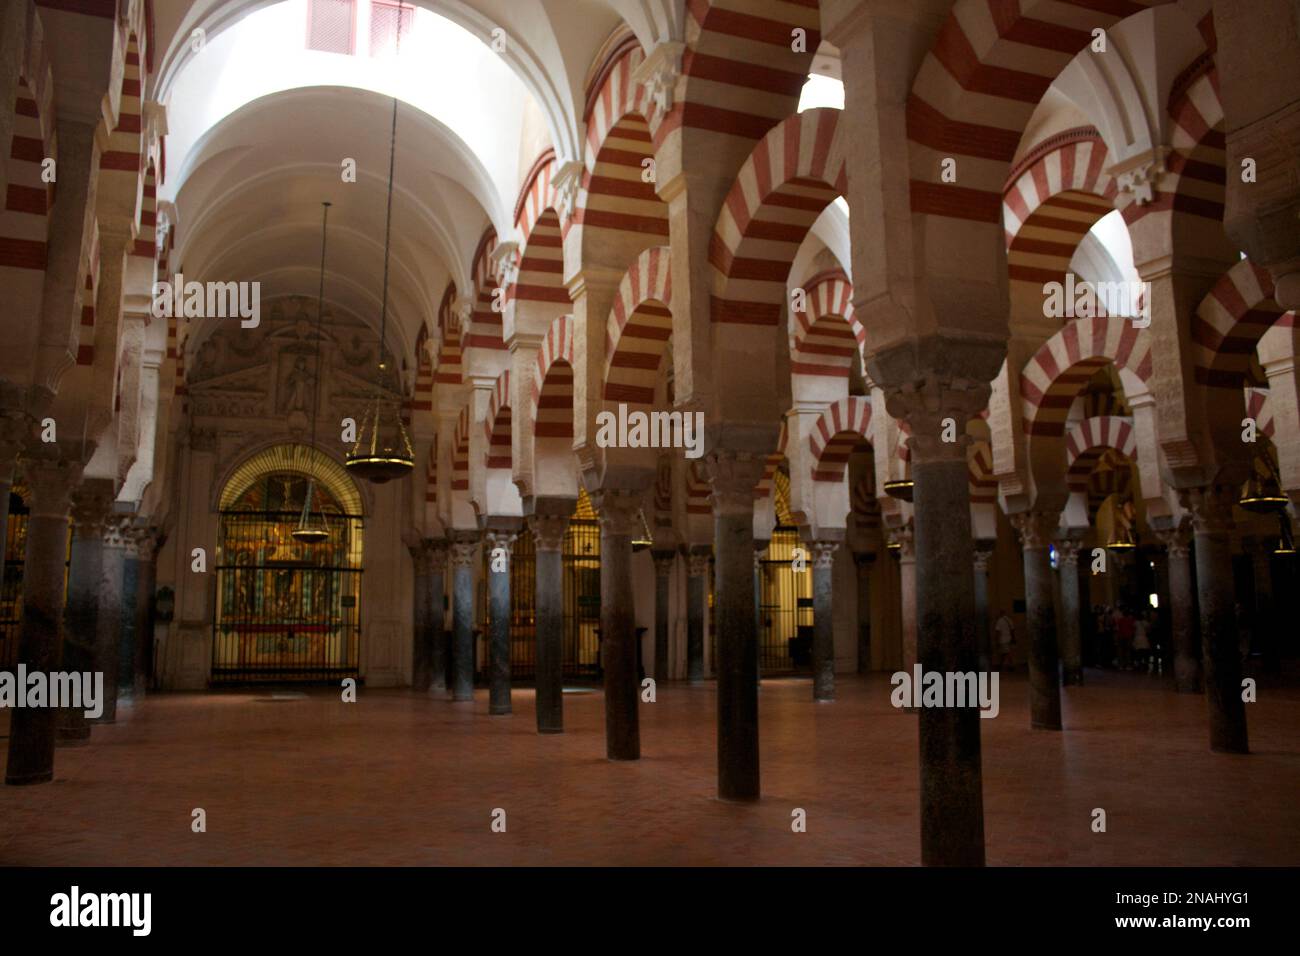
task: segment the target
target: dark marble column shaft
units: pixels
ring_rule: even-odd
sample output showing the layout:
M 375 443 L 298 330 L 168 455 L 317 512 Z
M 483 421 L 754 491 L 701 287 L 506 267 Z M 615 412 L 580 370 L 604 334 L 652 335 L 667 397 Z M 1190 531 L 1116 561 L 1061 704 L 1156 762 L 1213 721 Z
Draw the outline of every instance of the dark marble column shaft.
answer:
M 638 525 L 641 495 L 637 492 L 623 489 L 602 489 L 594 495 L 600 522 L 601 544 L 601 641 L 605 698 L 606 753 L 609 760 L 635 760 L 640 758 L 638 683 L 634 602 L 631 570 L 632 540 Z
M 981 671 L 990 671 L 993 665 L 989 613 L 989 582 L 988 569 L 993 550 L 993 542 L 977 542 L 974 552 L 974 577 L 975 621 L 978 665 Z
M 854 552 L 857 592 L 857 661 L 856 672 L 861 675 L 871 671 L 871 571 L 874 555 L 869 552 Z
M 687 640 L 687 661 L 688 679 L 692 684 L 704 681 L 704 630 L 707 596 L 707 576 L 710 570 L 710 556 L 707 548 L 692 548 L 688 557 L 687 620 L 688 627 Z
M 1061 619 L 1059 623 L 1060 649 L 1062 665 L 1062 680 L 1065 685 L 1081 685 L 1083 681 L 1080 580 L 1078 570 L 1078 564 L 1081 542 L 1078 538 L 1065 538 L 1057 542 L 1061 604 Z
M 970 518 L 967 463 L 964 442 L 941 443 L 939 425 L 923 416 L 912 424 L 912 462 L 919 662 L 925 672 L 970 672 L 977 668 L 974 622 L 973 544 Z M 981 721 L 976 708 L 921 708 L 919 712 L 922 864 L 977 866 L 984 864 L 984 842 L 980 732 Z
M 157 552 L 162 543 L 158 528 L 145 526 L 136 528 L 134 539 L 136 551 L 135 639 L 131 664 L 133 697 L 141 697 L 149 690 L 152 679 L 152 666 L 154 630 L 156 616 L 154 604 L 157 581 Z
M 671 551 L 654 551 L 653 556 L 655 571 L 655 616 L 653 676 L 657 684 L 668 679 L 669 608 L 670 577 L 676 555 Z
M 1013 525 L 1022 536 L 1029 648 L 1030 715 L 1032 729 L 1061 730 L 1060 673 L 1052 574 L 1049 550 L 1059 523 L 1059 511 L 1036 511 L 1011 515 Z
M 838 543 L 831 541 L 815 541 L 810 543 L 814 610 L 813 665 L 813 697 L 815 701 L 829 702 L 835 700 L 835 685 L 834 666 L 835 662 L 833 604 L 833 559 Z
M 1237 492 L 1231 485 L 1184 491 L 1185 505 L 1191 513 L 1194 532 L 1198 592 L 1201 615 L 1202 652 L 1205 687 L 1208 705 L 1211 749 L 1217 752 L 1249 753 L 1245 706 L 1241 696 L 1241 666 L 1235 609 L 1235 587 L 1231 556 L 1232 509 Z
M 66 671 L 89 672 L 94 670 L 94 653 L 97 628 L 98 597 L 102 563 L 103 532 L 112 502 L 111 482 L 84 481 L 71 495 L 73 533 L 64 616 L 62 667 Z M 91 738 L 91 726 L 85 715 L 85 708 L 60 708 L 57 718 L 57 740 L 60 746 L 83 746 Z
M 565 502 L 563 511 L 545 510 L 539 501 L 528 523 L 534 538 L 536 554 L 536 615 L 535 619 L 536 659 L 536 719 L 538 734 L 556 734 L 564 732 L 563 713 L 563 547 L 572 502 Z
M 453 643 L 452 647 L 453 699 L 460 702 L 473 701 L 474 660 L 473 632 L 474 620 L 474 564 L 477 554 L 477 533 L 457 533 L 452 546 L 453 582 Z
M 1196 640 L 1195 601 L 1191 557 L 1191 535 L 1188 528 L 1180 527 L 1172 530 L 1161 532 L 1160 536 L 1166 547 L 1169 602 L 1168 616 L 1171 642 L 1174 659 L 1174 679 L 1176 691 L 1180 693 L 1198 693 L 1202 692 L 1200 654 Z
M 427 581 L 428 593 L 426 609 L 426 624 L 429 637 L 428 665 L 429 671 L 427 690 L 429 696 L 441 699 L 446 696 L 450 682 L 450 644 L 445 619 L 445 583 L 448 560 L 448 546 L 446 540 L 436 539 L 427 542 L 429 567 L 429 573 Z
M 411 680 L 412 690 L 418 693 L 427 693 L 430 686 L 432 663 L 429 639 L 430 564 L 427 543 L 423 540 L 415 540 L 407 545 L 411 557 L 413 577 L 412 606 L 412 667 Z
M 714 518 L 716 661 L 718 713 L 718 793 L 725 800 L 757 800 L 760 795 L 758 703 L 758 635 L 754 609 L 753 540 L 753 492 L 763 472 L 764 459 L 756 455 L 721 451 L 706 456 Z
M 70 495 L 82 476 L 81 455 L 58 458 L 52 449 L 40 449 L 23 465 L 32 503 L 27 529 L 23 584 L 23 613 L 18 660 L 29 672 L 38 671 L 49 674 L 60 669 Z M 56 711 L 49 707 L 16 707 L 11 714 L 5 782 L 14 785 L 42 783 L 53 779 L 56 736 Z
M 108 724 L 115 723 L 116 717 L 123 623 L 126 610 L 125 599 L 125 567 L 127 552 L 125 536 L 129 519 L 119 515 L 110 518 L 104 532 L 97 619 L 95 654 L 95 667 L 104 674 L 104 701 L 103 712 L 96 722 Z
M 512 618 L 511 595 L 511 564 L 516 533 L 493 530 L 485 534 L 485 546 L 489 553 L 488 591 L 491 622 L 489 640 L 490 670 L 489 701 L 489 714 L 496 715 L 512 714 L 511 689 L 511 628 Z M 504 568 L 498 563 L 504 556 Z

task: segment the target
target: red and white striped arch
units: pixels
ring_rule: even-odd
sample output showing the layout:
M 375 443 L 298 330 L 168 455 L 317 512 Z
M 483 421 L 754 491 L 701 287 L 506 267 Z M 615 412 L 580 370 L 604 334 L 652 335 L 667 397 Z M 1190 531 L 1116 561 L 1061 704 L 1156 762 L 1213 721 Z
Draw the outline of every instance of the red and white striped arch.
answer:
M 838 482 L 842 479 L 853 448 L 862 440 L 870 441 L 871 403 L 866 397 L 850 396 L 829 406 L 819 416 L 809 434 L 809 446 L 812 461 L 811 476 L 814 481 Z
M 988 441 L 982 439 L 971 442 L 968 453 L 968 485 L 971 504 L 996 504 L 998 497 L 998 483 L 993 474 L 992 450 Z
M 414 345 L 417 363 L 414 389 L 410 402 L 411 412 L 432 412 L 433 406 L 434 371 L 429 345 L 429 328 L 422 322 Z
M 1191 332 L 1195 350 L 1195 380 L 1210 387 L 1238 388 L 1243 386 L 1253 354 L 1262 335 L 1285 314 L 1274 300 L 1273 281 L 1268 272 L 1243 259 L 1225 273 L 1202 301 L 1191 321 Z
M 142 139 L 143 129 L 142 106 L 142 73 L 140 51 L 137 35 L 132 31 L 127 40 L 117 120 L 109 134 L 107 145 L 100 154 L 101 188 L 107 185 L 120 195 L 135 198 L 142 167 Z
M 497 243 L 496 231 L 490 226 L 479 241 L 472 260 L 471 273 L 475 286 L 475 297 L 468 331 L 462 335 L 462 350 L 467 351 L 471 349 L 506 350 L 503 335 L 503 312 L 493 309 L 498 282 L 491 263 L 490 253 Z
M 686 79 L 684 97 L 659 124 L 655 132 L 660 141 L 676 128 L 697 129 L 757 139 L 795 109 L 821 38 L 818 0 L 686 0 L 685 49 L 680 70 Z M 803 30 L 805 44 L 801 53 L 793 50 L 794 30 Z
M 571 300 L 563 281 L 563 245 L 557 193 L 552 181 L 557 167 L 554 149 L 548 148 L 537 160 L 527 176 L 515 210 L 515 225 L 521 237 L 517 276 L 507 291 L 506 301 L 521 301 L 569 304 Z
M 573 420 L 574 372 L 574 318 L 568 314 L 555 319 L 544 338 L 537 357 L 537 371 L 532 388 L 532 399 L 534 410 L 535 433 L 538 438 L 572 438 L 574 433 Z
M 654 182 L 645 180 L 645 160 L 654 158 L 654 141 L 646 118 L 650 112 L 648 88 L 632 79 L 634 71 L 644 60 L 643 50 L 633 37 L 614 49 L 613 58 L 597 75 L 603 78 L 600 87 L 589 96 L 583 178 L 578 204 L 570 224 L 640 234 L 653 244 L 669 236 L 667 205 L 656 195 Z
M 1142 206 L 1130 206 L 1124 210 L 1126 221 L 1132 222 L 1149 212 L 1170 209 L 1175 213 L 1207 220 L 1215 228 L 1221 228 L 1225 210 L 1226 138 L 1223 126 L 1224 112 L 1219 93 L 1218 75 L 1211 50 L 1206 50 L 1175 82 L 1171 91 L 1168 109 L 1172 127 L 1171 143 L 1172 151 L 1165 163 L 1169 174 L 1155 202 Z
M 426 463 L 425 502 L 436 509 L 438 498 L 437 478 L 438 450 L 437 436 L 435 435 L 430 447 Z
M 725 201 L 710 246 L 710 261 L 714 269 L 713 322 L 777 326 L 786 295 L 786 282 L 798 248 L 825 207 L 845 192 L 847 176 L 844 138 L 840 134 L 839 109 L 813 109 L 788 117 L 763 137 L 742 167 Z
M 1030 152 L 1014 171 L 1003 196 L 1003 223 L 1006 235 L 1010 280 L 1037 284 L 1061 281 L 1080 242 L 1097 221 L 1114 209 L 1116 186 L 1112 177 L 1103 172 L 1109 157 L 1104 143 L 1095 129 L 1083 127 L 1056 134 Z
M 452 283 L 445 289 L 438 311 L 438 325 L 441 335 L 434 377 L 435 384 L 454 386 L 462 384 L 463 380 L 461 341 L 461 332 L 458 318 L 453 313 L 454 304 L 456 299 L 456 286 Z
M 825 377 L 842 378 L 849 376 L 855 354 L 859 354 L 866 337 L 865 329 L 855 317 L 852 302 L 853 287 L 843 272 L 836 270 L 813 277 L 805 287 L 806 309 L 793 314 L 795 329 L 792 345 L 791 373 Z
M 1003 187 L 1025 127 L 1047 89 L 1078 52 L 1091 44 L 1093 28 L 1107 29 L 1129 15 L 1173 0 L 957 0 L 940 28 L 934 44 L 917 73 L 905 110 L 910 144 L 910 194 L 913 213 L 996 224 L 1001 213 Z M 957 159 L 958 183 L 942 183 L 942 158 Z
M 605 400 L 647 405 L 653 403 L 656 380 L 672 331 L 672 316 L 668 304 L 671 300 L 671 249 L 665 245 L 645 249 L 633 262 L 620 282 L 615 300 L 607 321 L 606 351 L 607 357 L 604 390 Z
M 86 261 L 82 264 L 83 272 L 83 293 L 77 345 L 76 364 L 83 366 L 93 365 L 95 351 L 94 347 L 99 261 L 99 253 L 98 230 L 94 227 L 89 245 Z M 183 361 L 178 370 L 177 384 L 183 384 Z
M 1100 457 L 1110 448 L 1135 462 L 1137 454 L 1136 435 L 1131 418 L 1115 416 L 1099 416 L 1080 420 L 1072 424 L 1066 432 L 1066 482 L 1071 491 L 1086 491 L 1090 477 Z
M 1274 435 L 1275 423 L 1271 405 L 1269 389 L 1246 386 L 1245 390 L 1246 404 L 1246 414 L 1255 420 L 1258 432 L 1262 433 L 1272 440 Z
M 470 410 L 468 404 L 460 411 L 455 429 L 452 453 L 452 478 L 451 487 L 453 492 L 469 491 L 469 480 Z
M 698 461 L 689 461 L 686 476 L 686 511 L 688 515 L 712 515 L 711 499 L 711 486 L 702 466 Z
M 1145 329 L 1137 328 L 1131 320 L 1116 316 L 1072 320 L 1043 345 L 1022 370 L 1020 383 L 1025 433 L 1032 435 L 1059 436 L 1063 434 L 1066 416 L 1079 391 L 1098 369 L 1109 363 L 1132 372 L 1144 383 L 1149 381 L 1152 367 L 1151 340 Z
M 510 469 L 512 462 L 511 429 L 512 425 L 510 369 L 503 371 L 494 384 L 490 398 L 484 427 L 486 440 L 485 466 L 490 469 Z

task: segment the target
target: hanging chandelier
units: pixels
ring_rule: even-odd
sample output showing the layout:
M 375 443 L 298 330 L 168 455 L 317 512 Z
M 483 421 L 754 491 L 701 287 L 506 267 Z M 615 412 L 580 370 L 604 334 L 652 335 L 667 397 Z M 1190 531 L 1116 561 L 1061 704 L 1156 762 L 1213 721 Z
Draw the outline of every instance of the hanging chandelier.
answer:
M 909 502 L 913 502 L 914 481 L 910 478 L 906 478 L 884 482 L 883 488 L 886 494 L 898 500 Z
M 319 406 L 320 381 L 322 374 L 320 359 L 320 345 L 322 334 L 323 298 L 328 210 L 331 204 L 323 201 L 321 256 L 314 351 L 315 372 L 313 386 L 313 397 L 311 417 L 311 436 L 308 448 L 315 450 L 316 445 L 316 430 Z M 309 477 L 302 510 L 298 524 L 290 533 L 293 540 L 314 545 L 329 539 L 329 531 L 323 515 L 317 507 L 313 518 L 314 490 L 314 478 Z
M 1288 498 L 1280 491 L 1280 484 L 1270 456 L 1267 451 L 1261 451 L 1253 460 L 1251 474 L 1243 487 L 1238 503 L 1239 507 L 1257 514 L 1279 514 L 1287 510 Z
M 414 451 L 402 417 L 400 384 L 386 352 L 386 318 L 387 312 L 398 98 L 393 96 L 390 141 L 390 167 L 388 179 L 381 314 L 379 333 L 379 363 L 371 398 L 362 414 L 356 419 L 356 442 L 345 461 L 345 467 L 353 475 L 379 485 L 409 475 L 414 468 Z M 400 40 L 402 13 L 399 5 L 397 36 L 397 47 L 400 53 Z

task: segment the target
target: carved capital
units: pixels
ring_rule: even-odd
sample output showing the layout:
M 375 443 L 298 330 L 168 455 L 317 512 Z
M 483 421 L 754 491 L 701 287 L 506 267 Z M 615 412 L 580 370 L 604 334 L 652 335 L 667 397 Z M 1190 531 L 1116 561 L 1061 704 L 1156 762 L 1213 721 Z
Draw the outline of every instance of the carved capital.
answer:
M 564 222 L 571 219 L 576 211 L 584 168 L 582 163 L 571 160 L 560 167 L 554 176 L 552 182 L 557 194 L 558 211 Z
M 30 512 L 33 517 L 67 517 L 70 508 L 72 493 L 81 481 L 84 465 L 80 458 L 61 456 L 51 445 L 31 456 L 20 459 L 31 501 Z
M 829 571 L 833 566 L 833 556 L 839 546 L 838 542 L 826 541 L 812 541 L 810 545 L 813 570 Z
M 1187 522 L 1182 522 L 1176 527 L 1168 529 L 1160 529 L 1155 532 L 1158 539 L 1163 543 L 1170 558 L 1183 559 L 1190 556 L 1192 539 L 1191 530 Z
M 907 423 L 910 433 L 907 443 L 915 462 L 954 460 L 965 461 L 969 442 L 966 427 L 969 420 L 976 417 L 987 407 L 991 390 L 990 383 L 929 375 L 921 381 L 885 390 L 886 408 L 890 415 Z
M 86 479 L 70 492 L 70 512 L 76 534 L 102 535 L 112 510 L 114 498 L 112 481 L 108 479 Z
M 1059 564 L 1062 569 L 1077 569 L 1079 554 L 1082 548 L 1082 540 L 1079 536 L 1070 535 L 1059 539 L 1056 543 Z
M 623 536 L 633 536 L 641 527 L 641 493 L 628 489 L 613 488 L 599 490 L 592 495 L 593 502 L 598 512 L 602 535 Z
M 478 547 L 477 535 L 475 533 L 472 537 L 468 535 L 459 535 L 453 540 L 450 548 L 453 567 L 457 569 L 474 568 Z
M 1130 194 L 1133 202 L 1139 205 L 1146 205 L 1153 201 L 1160 181 L 1166 173 L 1165 157 L 1168 151 L 1164 146 L 1133 157 L 1111 167 L 1108 171 L 1115 178 L 1118 191 Z
M 697 549 L 688 553 L 688 576 L 693 577 L 702 577 L 708 575 L 710 570 L 710 552 L 706 549 Z
M 982 547 L 977 544 L 973 553 L 974 569 L 978 574 L 987 574 L 989 567 L 989 563 L 993 553 L 993 547 Z
M 533 514 L 528 520 L 530 530 L 533 536 L 536 552 L 558 552 L 562 550 L 569 521 L 569 516 L 561 514 Z
M 671 571 L 675 557 L 675 553 L 671 551 L 653 551 L 652 556 L 657 577 L 667 577 Z
M 435 574 L 441 574 L 445 571 L 448 561 L 448 543 L 441 539 L 426 539 L 423 544 L 430 573 Z
M 129 550 L 134 553 L 138 561 L 145 562 L 153 561 L 164 539 L 158 527 L 146 524 L 135 523 L 128 528 L 126 532 L 129 544 Z
M 1028 511 L 1010 515 L 1010 522 L 1020 535 L 1024 551 L 1037 550 L 1049 547 L 1059 532 L 1060 511 Z
M 134 518 L 131 514 L 112 514 L 105 521 L 103 531 L 103 544 L 104 548 L 126 550 L 131 542 L 131 528 Z
M 718 450 L 705 456 L 703 470 L 710 482 L 711 488 L 710 500 L 715 516 L 753 516 L 754 492 L 762 476 L 766 462 L 765 457 L 748 452 Z
M 632 79 L 645 87 L 650 100 L 653 104 L 655 115 L 651 121 L 657 122 L 674 107 L 676 96 L 676 86 L 681 74 L 681 63 L 685 45 L 679 42 L 663 42 L 655 47 L 635 71 Z
M 518 536 L 518 532 L 501 530 L 490 530 L 484 533 L 484 544 L 491 553 L 503 548 L 507 560 L 512 556 L 514 546 Z
M 1180 500 L 1184 508 L 1189 512 L 1194 534 L 1221 535 L 1231 534 L 1234 527 L 1232 508 L 1237 498 L 1237 491 L 1232 485 L 1217 485 L 1180 490 Z

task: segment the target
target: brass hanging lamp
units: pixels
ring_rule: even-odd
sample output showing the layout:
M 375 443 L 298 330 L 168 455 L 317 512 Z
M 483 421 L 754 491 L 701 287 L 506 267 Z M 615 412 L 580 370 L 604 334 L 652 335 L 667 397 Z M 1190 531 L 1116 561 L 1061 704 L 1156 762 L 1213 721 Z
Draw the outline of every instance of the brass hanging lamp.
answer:
M 1126 499 L 1121 504 L 1118 497 L 1112 511 L 1112 540 L 1106 544 L 1106 550 L 1120 552 L 1128 552 L 1136 549 L 1136 540 L 1130 519 L 1122 512 L 1132 504 Z
M 414 467 L 414 450 L 402 416 L 400 384 L 386 352 L 386 318 L 387 312 L 398 98 L 393 97 L 390 139 L 390 167 L 388 180 L 381 315 L 379 334 L 379 362 L 372 398 L 356 422 L 356 442 L 345 460 L 345 467 L 353 475 L 379 485 L 409 475 Z M 400 52 L 401 10 L 399 5 L 397 33 L 397 47 Z
M 1280 530 L 1279 541 L 1273 553 L 1280 556 L 1294 555 L 1296 550 L 1292 532 L 1291 517 L 1283 510 L 1278 515 Z
M 913 502 L 914 481 L 910 478 L 904 478 L 884 482 L 883 488 L 886 494 L 898 500 L 909 502 Z
M 320 381 L 322 374 L 320 359 L 320 343 L 322 335 L 323 307 L 323 290 L 325 270 L 326 238 L 329 202 L 323 202 L 321 256 L 314 352 L 315 369 L 311 418 L 311 436 L 309 448 L 314 450 L 316 446 L 316 429 L 319 406 Z M 294 540 L 308 544 L 316 544 L 328 540 L 330 535 L 323 515 L 317 507 L 313 518 L 314 490 L 314 477 L 309 477 L 301 515 L 298 524 L 290 533 Z
M 1280 491 L 1280 484 L 1271 457 L 1266 450 L 1261 450 L 1252 463 L 1251 474 L 1243 487 L 1238 503 L 1239 507 L 1257 514 L 1280 514 L 1286 511 L 1289 499 Z

